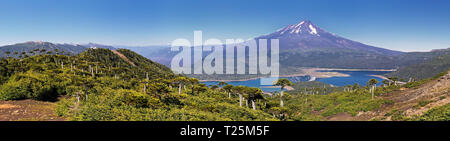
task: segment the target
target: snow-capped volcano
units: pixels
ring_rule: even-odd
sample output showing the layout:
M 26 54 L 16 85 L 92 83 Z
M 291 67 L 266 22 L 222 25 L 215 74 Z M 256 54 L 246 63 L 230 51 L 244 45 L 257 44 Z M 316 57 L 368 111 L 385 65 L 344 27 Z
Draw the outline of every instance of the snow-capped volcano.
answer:
M 339 51 L 354 51 L 364 53 L 371 53 L 387 55 L 395 55 L 402 54 L 402 52 L 385 49 L 363 44 L 359 42 L 354 41 L 338 36 L 323 29 L 315 25 L 311 21 L 303 20 L 296 24 L 289 25 L 276 31 L 276 32 L 258 37 L 255 39 L 279 39 L 280 47 L 280 51 L 312 51 L 317 50 L 330 52 Z
M 309 21 L 302 21 L 297 24 L 293 25 L 291 25 L 287 26 L 281 29 L 276 32 L 277 33 L 280 35 L 289 34 L 307 34 L 320 36 L 320 34 L 318 34 L 318 29 L 322 30 L 321 29 L 314 25 Z

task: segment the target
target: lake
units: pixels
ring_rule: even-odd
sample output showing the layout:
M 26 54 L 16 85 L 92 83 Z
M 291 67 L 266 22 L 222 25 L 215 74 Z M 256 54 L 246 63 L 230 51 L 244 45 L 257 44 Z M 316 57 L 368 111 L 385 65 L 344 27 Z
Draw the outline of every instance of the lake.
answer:
M 381 81 L 384 79 L 370 75 L 381 75 L 391 72 L 389 71 L 336 71 L 332 70 L 326 72 L 337 72 L 347 74 L 350 76 L 348 77 L 341 77 L 319 78 L 311 78 L 311 76 L 305 76 L 283 77 L 280 78 L 286 78 L 293 82 L 306 81 L 315 80 L 313 81 L 318 81 L 336 86 L 340 86 L 351 85 L 357 83 L 362 86 L 365 86 L 367 81 L 371 79 L 377 79 L 380 83 L 377 85 L 381 85 Z M 271 88 L 270 81 L 274 81 L 276 79 L 266 78 L 257 78 L 259 79 L 255 79 L 243 81 L 230 81 L 226 83 L 236 86 L 241 85 L 242 85 L 250 87 L 257 87 L 261 89 L 266 92 L 270 92 L 279 91 L 281 90 L 278 88 Z M 213 85 L 217 85 L 220 81 L 209 81 L 205 82 L 201 82 L 209 86 Z
M 349 77 L 337 77 L 323 78 L 319 78 L 315 81 L 318 81 L 336 86 L 339 86 L 352 85 L 356 83 L 357 83 L 362 86 L 365 86 L 368 80 L 373 79 L 375 79 L 379 81 L 378 85 L 381 85 L 381 81 L 384 80 L 378 77 L 372 76 L 370 75 L 382 75 L 390 72 L 392 71 L 329 71 L 332 72 L 337 72 L 347 74 L 351 76 Z

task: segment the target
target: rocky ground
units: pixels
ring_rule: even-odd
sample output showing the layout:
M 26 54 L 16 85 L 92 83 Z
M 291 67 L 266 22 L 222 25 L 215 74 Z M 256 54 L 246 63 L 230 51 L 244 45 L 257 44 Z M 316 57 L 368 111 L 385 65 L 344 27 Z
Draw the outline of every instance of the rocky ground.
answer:
M 32 100 L 19 100 L 17 101 L 0 101 L 0 121 L 62 121 L 65 119 L 60 117 L 59 117 L 54 114 L 54 109 L 56 104 L 52 102 L 44 102 Z
M 405 116 L 409 117 L 421 115 L 425 112 L 434 107 L 442 106 L 450 103 L 450 72 L 446 75 L 441 77 L 436 80 L 433 80 L 422 85 L 417 88 L 403 88 L 397 91 L 383 95 L 382 94 L 382 98 L 390 100 L 395 103 L 391 105 L 385 105 L 375 111 L 361 112 L 355 117 L 350 117 L 354 120 L 392 120 L 392 115 L 388 114 L 390 112 L 395 111 L 394 110 L 402 112 Z

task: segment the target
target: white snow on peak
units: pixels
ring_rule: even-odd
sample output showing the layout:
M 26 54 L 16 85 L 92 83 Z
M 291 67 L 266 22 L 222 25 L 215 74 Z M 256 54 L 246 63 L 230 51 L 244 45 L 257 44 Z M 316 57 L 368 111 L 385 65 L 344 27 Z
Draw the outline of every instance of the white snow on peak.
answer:
M 316 28 L 314 28 L 310 23 L 309 27 L 311 31 L 310 30 L 310 34 L 314 34 L 312 35 L 318 34 Z
M 295 32 L 297 34 L 301 31 L 300 28 L 297 28 Z
M 294 26 L 294 25 L 289 26 L 288 29 L 288 30 L 292 30 L 288 33 L 296 33 L 297 34 L 301 32 L 301 28 L 304 23 L 304 21 L 301 22 Z
M 301 27 L 301 25 L 305 22 L 303 21 L 299 23 L 294 27 L 297 28 Z
M 278 34 L 283 34 L 287 32 L 291 33 L 291 34 L 293 33 L 298 34 L 302 32 L 302 29 L 300 29 L 304 26 L 306 26 L 307 29 L 309 27 L 310 30 L 309 32 L 311 35 L 315 35 L 320 36 L 318 33 L 317 29 L 311 24 L 306 22 L 307 21 L 301 21 L 301 22 L 295 25 L 290 25 L 284 28 L 278 30 L 276 31 L 280 33 Z M 308 25 L 306 24 L 309 24 L 309 26 Z
M 288 33 L 294 33 L 295 31 L 295 29 L 293 29 Z
M 296 34 L 300 33 L 301 29 L 302 24 L 303 26 L 304 21 L 301 22 L 295 26 L 295 33 L 298 33 Z
M 283 29 L 282 29 L 280 34 L 283 34 L 287 31 L 292 28 L 293 25 L 290 25 L 288 26 Z

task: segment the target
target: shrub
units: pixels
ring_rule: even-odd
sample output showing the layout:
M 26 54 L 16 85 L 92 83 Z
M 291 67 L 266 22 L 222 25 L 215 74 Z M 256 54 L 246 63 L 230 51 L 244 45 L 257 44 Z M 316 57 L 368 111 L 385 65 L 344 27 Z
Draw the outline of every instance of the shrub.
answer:
M 31 98 L 36 100 L 47 101 L 53 101 L 57 100 L 57 99 L 59 95 L 56 88 L 50 85 L 43 85 L 40 87 L 35 87 L 35 90 L 33 90 Z
M 438 107 L 433 108 L 430 110 L 426 111 L 423 115 L 416 118 L 413 120 L 428 121 L 450 121 L 450 104 L 446 104 L 446 105 Z
M 27 99 L 30 94 L 30 93 L 27 89 L 26 85 L 23 85 L 23 83 L 19 81 L 9 81 L 1 86 L 0 89 L 0 100 L 14 100 Z
M 69 117 L 70 115 L 70 111 L 74 105 L 74 99 L 63 99 L 59 101 L 58 102 L 56 106 L 55 111 L 56 115 L 65 117 Z
M 414 107 L 418 108 L 423 107 L 432 102 L 434 101 L 428 100 L 422 100 L 420 101 L 419 101 L 417 105 Z
M 395 110 L 391 111 L 390 115 L 392 115 L 391 118 L 392 121 L 402 121 L 407 120 L 407 118 L 404 113 L 403 111 L 398 110 Z
M 21 73 L 17 74 L 10 78 L 8 82 L 2 85 L 0 92 L 0 96 L 2 100 L 11 100 L 26 99 L 28 98 L 37 100 L 48 101 L 52 101 L 56 100 L 59 95 L 55 86 L 51 84 L 46 75 L 37 74 L 32 72 L 25 73 Z
M 392 100 L 385 100 L 384 99 L 383 104 L 390 105 L 394 105 L 396 103 Z

